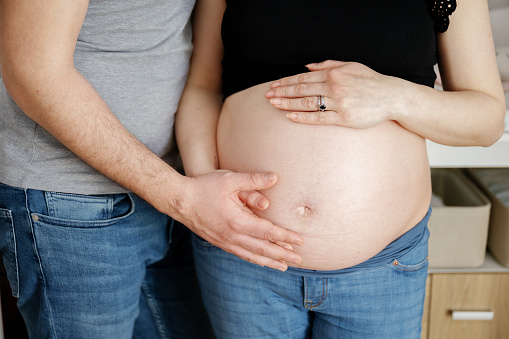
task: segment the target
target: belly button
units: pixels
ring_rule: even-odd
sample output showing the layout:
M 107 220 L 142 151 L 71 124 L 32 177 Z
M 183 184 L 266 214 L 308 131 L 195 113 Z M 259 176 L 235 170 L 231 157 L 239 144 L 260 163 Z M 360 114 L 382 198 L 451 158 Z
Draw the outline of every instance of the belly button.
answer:
M 296 208 L 296 211 L 299 216 L 304 217 L 310 216 L 313 212 L 311 208 L 307 206 L 300 206 Z

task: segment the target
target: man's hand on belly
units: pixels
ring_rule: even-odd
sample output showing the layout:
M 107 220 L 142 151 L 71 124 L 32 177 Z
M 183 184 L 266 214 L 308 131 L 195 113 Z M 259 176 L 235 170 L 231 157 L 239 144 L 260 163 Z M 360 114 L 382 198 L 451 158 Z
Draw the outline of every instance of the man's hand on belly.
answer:
M 181 206 L 179 219 L 195 233 L 212 244 L 245 260 L 262 266 L 266 266 L 284 271 L 288 267 L 287 263 L 297 264 L 301 262 L 301 257 L 291 249 L 291 245 L 301 245 L 304 240 L 296 233 L 275 225 L 267 220 L 257 217 L 247 206 L 262 210 L 266 208 L 268 201 L 258 190 L 266 189 L 276 184 L 277 178 L 274 174 L 266 173 L 238 173 L 219 171 L 192 178 L 192 185 L 188 191 L 192 196 L 182 201 L 191 202 L 186 206 Z

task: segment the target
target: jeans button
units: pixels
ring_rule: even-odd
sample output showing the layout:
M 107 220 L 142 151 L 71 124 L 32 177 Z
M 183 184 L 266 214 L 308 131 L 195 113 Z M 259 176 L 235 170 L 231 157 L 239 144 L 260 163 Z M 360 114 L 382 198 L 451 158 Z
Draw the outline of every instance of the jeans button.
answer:
M 36 222 L 39 220 L 39 216 L 35 214 L 32 215 L 32 220 Z

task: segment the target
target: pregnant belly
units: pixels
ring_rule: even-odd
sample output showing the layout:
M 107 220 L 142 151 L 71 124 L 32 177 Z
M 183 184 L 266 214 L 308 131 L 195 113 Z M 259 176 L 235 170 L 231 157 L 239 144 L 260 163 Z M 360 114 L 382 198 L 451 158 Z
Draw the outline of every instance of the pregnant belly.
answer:
M 218 149 L 221 168 L 241 172 L 271 171 L 279 175 L 276 186 L 261 192 L 270 200 L 270 207 L 264 211 L 253 211 L 258 215 L 280 226 L 298 232 L 304 239 L 304 245 L 294 249 L 301 254 L 303 261 L 298 267 L 319 270 L 334 270 L 349 267 L 362 262 L 377 254 L 392 241 L 418 223 L 425 215 L 429 206 L 431 191 L 429 167 L 424 139 L 391 121 L 368 129 L 352 129 L 343 127 L 296 124 L 287 119 L 284 112 L 273 107 L 263 96 L 269 85 L 261 84 L 230 96 L 225 102 L 219 121 L 218 132 Z

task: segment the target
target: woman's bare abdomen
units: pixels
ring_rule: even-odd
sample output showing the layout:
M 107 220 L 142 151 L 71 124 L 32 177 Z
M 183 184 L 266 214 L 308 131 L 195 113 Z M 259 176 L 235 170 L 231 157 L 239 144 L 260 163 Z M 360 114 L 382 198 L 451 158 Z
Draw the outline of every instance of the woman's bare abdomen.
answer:
M 304 238 L 304 244 L 294 249 L 302 255 L 303 262 L 298 267 L 319 270 L 334 270 L 352 266 L 362 262 L 377 254 L 392 241 L 418 223 L 425 215 L 429 206 L 431 187 L 425 140 L 392 121 L 367 129 L 354 129 L 336 126 L 308 125 L 295 123 L 286 118 L 286 112 L 274 108 L 263 95 L 270 84 L 262 84 L 234 94 L 226 100 L 219 120 L 218 135 L 219 160 L 221 168 L 242 172 L 274 172 L 279 176 L 276 186 L 262 192 L 270 201 L 270 207 L 263 212 L 255 211 L 256 214 L 278 225 L 297 232 Z

